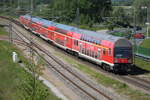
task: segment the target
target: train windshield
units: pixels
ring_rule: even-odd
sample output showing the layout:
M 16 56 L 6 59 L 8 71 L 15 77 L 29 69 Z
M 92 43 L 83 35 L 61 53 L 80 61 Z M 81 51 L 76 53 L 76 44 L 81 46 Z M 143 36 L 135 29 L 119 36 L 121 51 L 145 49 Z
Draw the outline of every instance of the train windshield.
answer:
M 131 58 L 132 56 L 132 48 L 124 47 L 116 47 L 114 52 L 115 54 L 115 58 Z

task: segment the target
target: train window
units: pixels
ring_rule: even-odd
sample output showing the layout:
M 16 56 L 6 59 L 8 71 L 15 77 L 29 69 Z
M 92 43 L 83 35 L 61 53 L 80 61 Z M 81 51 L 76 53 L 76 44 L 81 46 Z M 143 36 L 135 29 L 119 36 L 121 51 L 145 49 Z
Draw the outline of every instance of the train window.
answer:
M 82 52 L 84 55 L 84 49 L 83 47 Z
M 87 49 L 85 47 L 85 55 L 87 55 Z
M 87 50 L 87 55 L 89 55 L 89 53 L 90 53 L 88 49 Z
M 84 54 L 86 54 L 86 48 L 84 48 Z
M 56 30 L 54 31 L 64 34 L 65 34 L 69 31 L 63 30 L 65 29 L 56 28 Z
M 95 58 L 95 52 L 93 50 L 92 55 L 92 57 Z
M 43 27 L 48 28 L 48 26 L 44 25 L 42 25 Z
M 103 51 L 103 55 L 107 54 L 106 53 L 106 49 L 104 47 Z
M 35 31 L 37 29 L 34 27 L 32 27 L 32 31 Z
M 95 57 L 92 55 L 94 55 L 92 50 L 91 53 L 91 57 Z
M 74 40 L 74 45 L 78 46 L 78 40 Z
M 92 52 L 93 51 L 89 50 L 89 56 L 92 56 Z
M 109 56 L 111 56 L 111 48 L 109 48 L 108 53 Z
M 78 46 L 78 40 L 76 41 L 77 43 L 76 42 L 77 46 Z
M 91 50 L 91 57 L 94 57 L 93 50 Z

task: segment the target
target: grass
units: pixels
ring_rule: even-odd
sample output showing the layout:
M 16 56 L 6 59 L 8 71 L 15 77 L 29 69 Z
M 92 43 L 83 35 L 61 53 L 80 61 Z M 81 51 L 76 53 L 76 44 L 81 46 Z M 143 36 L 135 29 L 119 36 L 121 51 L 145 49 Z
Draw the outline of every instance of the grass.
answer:
M 146 70 L 150 71 L 150 62 L 142 60 L 143 59 L 137 58 L 135 60 L 135 64 L 141 68 Z
M 19 54 L 20 51 L 16 49 L 15 48 L 15 47 L 10 44 L 9 43 L 4 41 L 0 41 L 0 100 L 20 100 L 20 95 L 23 91 L 19 88 L 17 87 L 22 87 L 20 83 L 24 78 L 25 71 L 20 67 L 19 66 L 18 64 L 12 62 L 11 53 L 14 51 L 18 52 L 18 53 L 21 57 L 22 58 L 24 57 L 20 55 L 22 54 Z M 61 100 L 59 99 L 54 95 L 50 92 L 49 95 L 46 100 Z M 45 86 L 41 84 L 42 89 L 43 88 L 47 88 Z M 24 59 L 25 61 L 25 58 Z
M 150 71 L 150 62 L 149 61 L 145 61 L 139 58 L 136 58 L 135 61 L 136 65 L 143 69 Z M 150 48 L 150 39 L 145 39 L 140 46 L 144 48 Z
M 127 95 L 129 98 L 129 100 L 150 100 L 150 95 L 148 94 L 146 94 L 138 90 L 136 90 L 128 86 L 128 85 L 117 80 L 115 80 L 98 72 L 96 71 L 92 68 L 84 64 L 82 64 L 79 62 L 71 58 L 67 57 L 66 57 L 62 54 L 55 53 L 55 55 L 56 55 L 63 58 L 66 61 L 77 68 L 78 69 L 85 73 L 89 76 L 94 79 L 100 84 L 104 85 L 104 86 L 112 88 L 118 93 L 123 95 Z
M 6 65 L 4 66 L 0 66 L 0 100 L 15 100 L 19 99 L 18 95 L 15 93 L 19 93 L 18 92 L 14 90 L 17 88 L 19 84 L 18 85 L 18 80 L 20 80 L 19 76 L 23 76 L 18 72 L 22 72 L 22 68 L 21 70 L 16 64 L 12 63 L 11 59 L 11 55 L 10 57 L 12 51 L 17 51 L 13 48 L 8 48 L 9 46 L 9 44 L 5 42 L 1 42 L 0 40 L 0 65 Z M 116 91 L 121 94 L 129 96 L 130 100 L 150 100 L 150 95 L 142 93 L 142 92 L 136 90 L 131 88 L 127 85 L 111 78 L 97 72 L 91 68 L 72 59 L 65 57 L 62 55 L 58 54 L 56 55 L 62 56 L 65 60 L 71 64 L 72 64 L 77 68 L 83 72 L 87 74 L 91 77 L 95 79 L 99 84 L 103 84 L 104 86 L 113 88 Z M 150 66 L 149 68 L 150 62 L 147 62 L 140 59 L 136 58 L 136 65 L 141 66 L 143 69 L 150 70 Z M 8 33 L 6 32 L 5 32 L 3 28 L 0 27 L 0 36 L 1 34 L 3 35 Z M 47 98 L 49 98 L 52 100 L 57 100 L 55 96 L 53 94 L 49 94 L 51 95 Z M 150 47 L 148 43 L 148 41 L 150 42 L 150 40 L 148 40 L 146 40 L 146 44 L 145 46 L 145 42 L 143 46 L 148 47 Z M 24 59 L 24 61 L 26 60 L 22 57 L 20 58 Z M 2 51 L 4 52 L 1 52 Z
M 113 32 L 115 33 L 111 33 L 111 35 L 122 37 L 126 36 L 126 34 L 122 32 L 115 32 L 117 33 Z
M 141 47 L 147 48 L 150 48 L 150 39 L 146 39 L 142 42 Z
M 0 27 L 0 35 L 8 35 L 8 31 L 7 33 L 3 27 Z
M 0 16 L 5 16 L 13 18 L 18 18 L 18 15 L 14 13 L 16 11 L 11 9 L 11 12 L 9 8 L 9 10 L 1 12 L 0 11 Z

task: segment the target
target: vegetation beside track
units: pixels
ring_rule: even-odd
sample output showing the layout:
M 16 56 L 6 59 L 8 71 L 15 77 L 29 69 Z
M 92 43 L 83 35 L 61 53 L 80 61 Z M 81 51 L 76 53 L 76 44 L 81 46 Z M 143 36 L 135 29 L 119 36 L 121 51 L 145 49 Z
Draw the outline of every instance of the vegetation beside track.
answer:
M 139 67 L 145 70 L 150 71 L 150 62 L 148 61 L 146 61 L 140 58 L 136 58 L 135 60 L 135 64 Z
M 147 48 L 150 48 L 150 39 L 146 39 L 142 42 L 141 47 Z
M 82 64 L 79 62 L 69 57 L 67 57 L 60 53 L 59 54 L 57 53 L 54 54 L 60 57 L 70 64 L 74 66 L 78 69 L 85 73 L 93 79 L 94 79 L 100 84 L 102 84 L 107 87 L 113 88 L 117 93 L 128 96 L 129 98 L 129 100 L 149 100 L 150 96 L 149 94 L 146 94 L 138 90 L 136 90 L 132 88 L 126 84 L 121 82 L 117 80 L 115 80 L 98 72 L 94 69 L 84 64 Z
M 94 71 L 92 68 L 87 67 L 87 66 L 76 62 L 75 65 L 77 68 L 91 76 L 91 77 L 95 79 L 101 84 L 105 85 L 105 86 L 114 88 L 118 93 L 121 93 L 127 95 L 132 99 L 130 100 L 140 100 L 142 98 L 144 100 L 150 100 L 148 99 L 149 95 L 145 94 L 142 93 L 142 92 L 132 89 L 128 86 L 125 84 L 118 81 L 114 80 L 99 73 Z M 70 59 L 66 59 L 68 62 L 72 63 L 75 62 Z
M 135 60 L 135 64 L 139 67 L 145 70 L 146 70 L 150 71 L 150 62 L 148 61 L 146 61 L 140 58 L 136 58 Z M 140 47 L 145 48 L 145 51 L 146 53 L 148 50 L 146 50 L 147 47 L 149 50 L 150 47 L 150 39 L 145 39 L 140 46 Z
M 8 35 L 8 32 L 5 31 L 4 27 L 0 27 L 0 35 Z
M 12 60 L 11 54 L 14 50 L 16 52 L 20 55 L 18 56 L 25 61 L 26 59 L 22 56 L 19 53 L 20 51 L 15 48 L 14 46 L 9 43 L 4 41 L 0 41 L 0 100 L 18 100 L 22 99 L 24 100 L 25 98 L 29 100 L 30 97 L 28 96 L 27 95 L 28 92 L 30 94 L 32 91 L 33 90 L 27 91 L 26 91 L 22 88 L 26 87 L 27 90 L 30 89 L 31 89 L 31 87 L 33 79 L 31 75 L 21 68 L 19 64 L 17 63 L 13 63 Z M 47 87 L 42 84 L 42 82 L 37 80 L 36 83 L 37 81 L 36 85 L 38 86 L 37 91 L 38 89 L 38 95 L 39 93 L 43 96 L 37 96 L 36 100 L 60 100 L 54 94 L 50 92 L 49 94 Z M 46 99 L 43 98 L 47 97 L 46 98 Z

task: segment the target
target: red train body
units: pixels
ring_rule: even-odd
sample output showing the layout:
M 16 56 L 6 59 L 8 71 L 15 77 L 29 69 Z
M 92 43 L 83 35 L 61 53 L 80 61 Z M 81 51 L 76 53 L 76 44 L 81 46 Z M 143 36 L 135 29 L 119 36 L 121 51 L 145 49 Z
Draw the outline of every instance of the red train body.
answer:
M 103 34 L 91 31 L 80 29 L 70 26 L 57 23 L 50 21 L 37 17 L 32 17 L 28 15 L 23 15 L 25 16 L 20 16 L 20 22 L 25 28 L 30 29 L 33 33 L 37 34 L 44 39 L 52 42 L 56 45 L 68 51 L 72 52 L 81 57 L 85 58 L 103 66 L 104 69 L 114 71 L 127 71 L 132 63 L 132 46 L 130 42 L 127 39 L 106 34 Z

